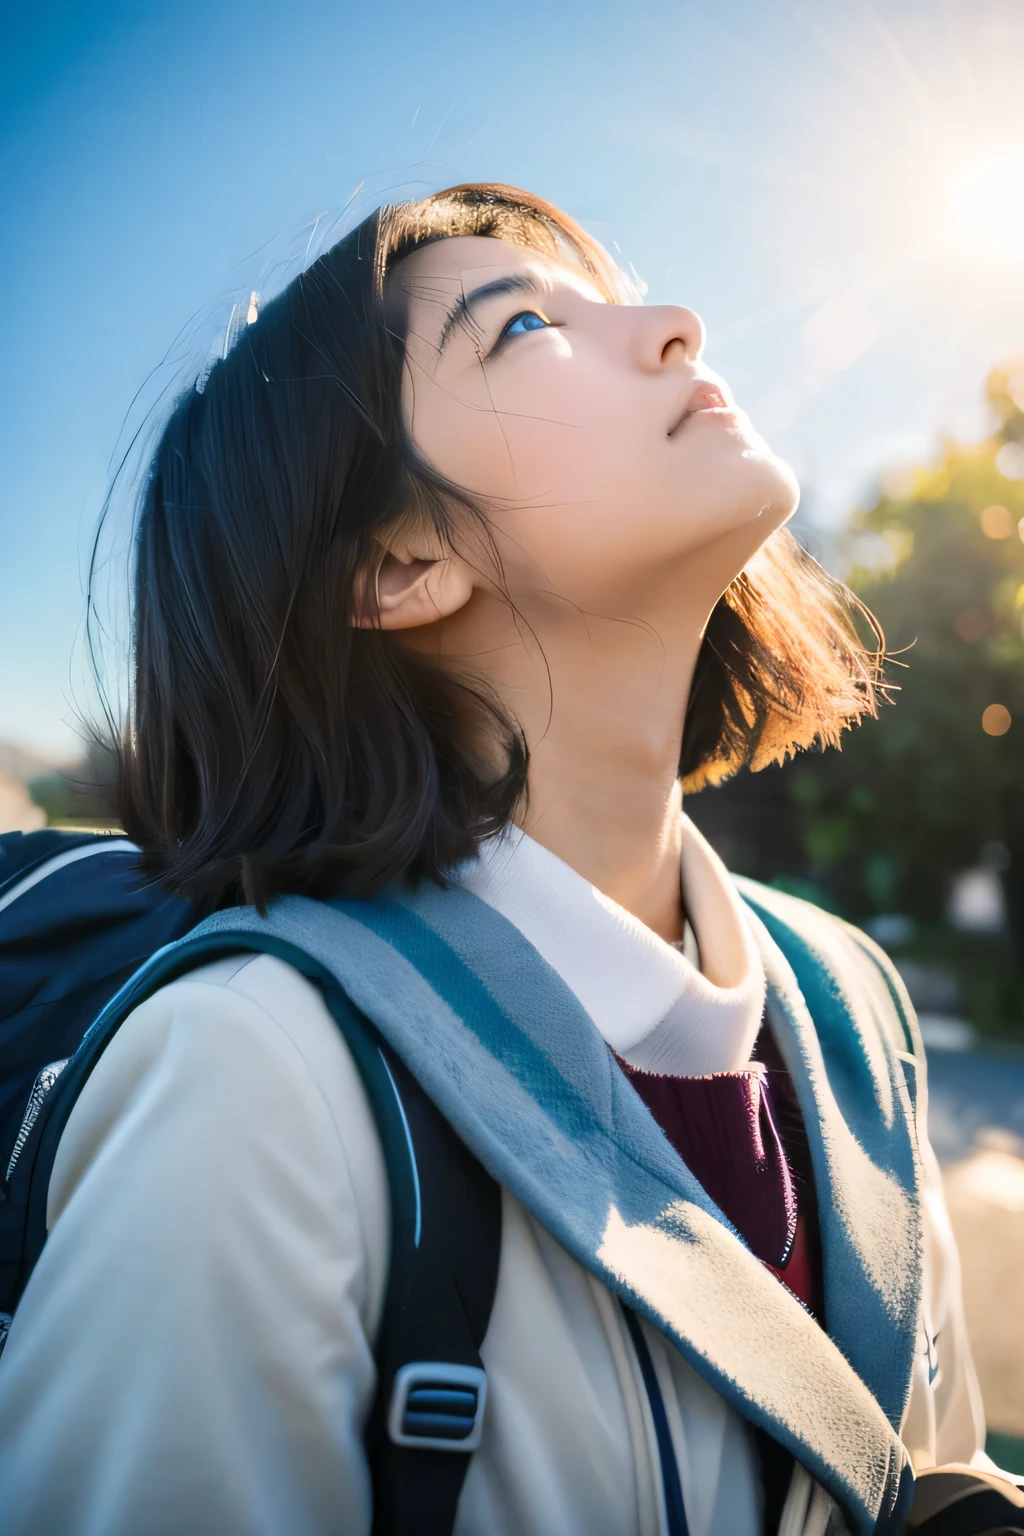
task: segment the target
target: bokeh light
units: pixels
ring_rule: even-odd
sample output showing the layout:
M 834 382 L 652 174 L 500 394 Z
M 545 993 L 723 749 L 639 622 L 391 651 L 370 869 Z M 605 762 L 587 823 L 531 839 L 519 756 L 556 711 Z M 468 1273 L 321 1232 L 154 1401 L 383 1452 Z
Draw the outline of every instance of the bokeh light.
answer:
M 1016 442 L 1007 442 L 999 449 L 995 459 L 996 468 L 1004 478 L 1015 481 L 1024 480 L 1024 445 Z
M 992 703 L 984 710 L 981 722 L 983 731 L 989 736 L 998 737 L 1005 735 L 1010 729 L 1012 722 L 1012 718 L 1009 711 L 1004 705 L 997 703 Z
M 994 504 L 984 508 L 980 515 L 980 520 L 982 531 L 988 538 L 998 540 L 1010 538 L 1014 530 L 1014 520 L 1008 508 L 999 504 Z

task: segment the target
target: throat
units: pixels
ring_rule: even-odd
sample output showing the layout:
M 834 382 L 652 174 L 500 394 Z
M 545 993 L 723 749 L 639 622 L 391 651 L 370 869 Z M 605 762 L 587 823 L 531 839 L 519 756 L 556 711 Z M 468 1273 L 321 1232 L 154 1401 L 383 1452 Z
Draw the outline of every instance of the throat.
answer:
M 571 808 L 559 805 L 557 815 L 539 805 L 531 787 L 530 813 L 522 829 L 577 872 L 599 892 L 632 915 L 664 941 L 673 945 L 683 941 L 687 918 L 681 879 L 682 797 L 679 783 L 674 780 L 653 814 L 643 819 L 634 813 L 616 820 L 589 811 L 580 800 L 574 801 Z

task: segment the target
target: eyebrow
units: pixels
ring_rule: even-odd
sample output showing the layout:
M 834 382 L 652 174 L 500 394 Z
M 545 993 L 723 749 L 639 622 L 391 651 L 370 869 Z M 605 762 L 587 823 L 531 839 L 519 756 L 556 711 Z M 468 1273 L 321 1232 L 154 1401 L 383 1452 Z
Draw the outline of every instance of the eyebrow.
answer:
M 511 273 L 478 287 L 468 294 L 461 295 L 445 318 L 438 340 L 438 356 L 442 354 L 453 330 L 469 316 L 473 305 L 491 297 L 517 292 L 538 292 L 538 283 L 526 273 Z

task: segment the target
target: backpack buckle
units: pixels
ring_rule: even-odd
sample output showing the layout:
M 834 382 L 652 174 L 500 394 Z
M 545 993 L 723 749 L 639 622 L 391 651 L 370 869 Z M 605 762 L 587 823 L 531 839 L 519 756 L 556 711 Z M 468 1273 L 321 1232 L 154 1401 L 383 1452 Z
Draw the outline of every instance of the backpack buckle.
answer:
M 395 1445 L 452 1452 L 470 1453 L 478 1448 L 481 1440 L 487 1387 L 486 1373 L 480 1368 L 440 1362 L 415 1362 L 402 1366 L 395 1375 L 387 1422 L 389 1437 Z

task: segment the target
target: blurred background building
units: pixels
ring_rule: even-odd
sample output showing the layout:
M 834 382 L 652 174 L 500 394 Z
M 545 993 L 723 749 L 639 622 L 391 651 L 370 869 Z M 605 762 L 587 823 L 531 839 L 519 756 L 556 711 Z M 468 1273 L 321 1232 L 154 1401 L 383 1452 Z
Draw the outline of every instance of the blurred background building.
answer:
M 124 689 L 125 561 L 139 467 L 168 404 L 243 321 L 254 294 L 267 295 L 380 201 L 478 178 L 522 183 L 568 208 L 631 270 L 650 302 L 687 302 L 708 322 L 708 357 L 802 480 L 798 535 L 878 616 L 889 648 L 888 702 L 837 751 L 811 754 L 694 797 L 687 806 L 734 869 L 800 894 L 865 927 L 897 960 L 932 1048 L 930 1119 L 963 1255 L 969 1316 L 997 1456 L 1024 1471 L 1024 903 L 1024 10 L 1017 0 L 739 0 L 725 8 L 679 0 L 639 0 L 625 13 L 605 0 L 523 0 L 512 12 L 455 1 L 370 7 L 295 0 L 285 13 L 261 0 L 41 1 L 7 18 L 0 67 L 0 166 L 5 208 L 0 345 L 6 362 L 0 444 L 0 829 L 116 821 L 109 754 L 89 741 L 98 712 L 92 660 L 114 702 Z M 91 633 L 86 634 L 84 580 L 99 514 L 112 484 Z

